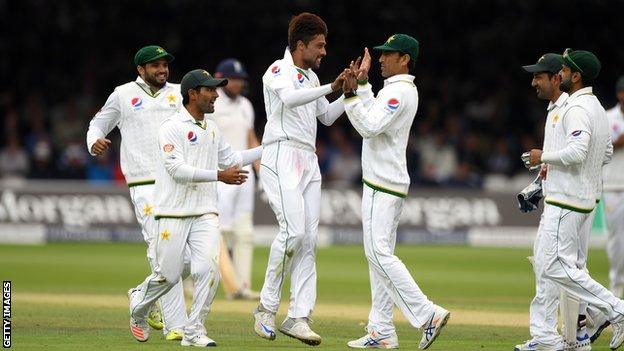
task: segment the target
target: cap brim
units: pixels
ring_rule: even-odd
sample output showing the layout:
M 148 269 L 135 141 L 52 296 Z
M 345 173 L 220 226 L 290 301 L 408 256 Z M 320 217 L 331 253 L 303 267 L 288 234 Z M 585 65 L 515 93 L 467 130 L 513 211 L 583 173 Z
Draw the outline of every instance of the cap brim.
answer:
M 534 64 L 535 65 L 528 65 L 522 66 L 522 69 L 526 71 L 527 72 L 531 73 L 542 72 L 546 72 L 550 70 L 545 69 L 543 66 Z
M 390 46 L 384 44 L 384 45 L 377 46 L 373 47 L 373 50 L 386 51 L 394 51 L 399 52 L 401 51 L 397 49 Z
M 212 87 L 222 87 L 227 85 L 229 81 L 225 78 L 221 79 L 213 78 L 207 78 L 198 85 L 199 86 Z
M 167 61 L 168 62 L 172 62 L 175 58 L 173 55 L 166 52 L 164 52 L 155 56 L 144 62 L 145 63 L 147 63 L 155 61 L 161 58 L 165 58 Z

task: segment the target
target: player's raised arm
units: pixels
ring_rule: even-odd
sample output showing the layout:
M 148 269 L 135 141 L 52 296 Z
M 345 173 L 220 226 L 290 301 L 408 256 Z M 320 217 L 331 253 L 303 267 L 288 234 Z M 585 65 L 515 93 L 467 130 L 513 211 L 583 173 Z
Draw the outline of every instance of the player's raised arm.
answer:
M 355 96 L 345 99 L 345 110 L 349 119 L 354 127 L 363 138 L 370 138 L 378 135 L 384 132 L 392 122 L 395 116 L 401 109 L 401 103 L 403 99 L 402 94 L 396 91 L 386 89 L 381 92 L 370 108 L 366 108 L 361 99 Z

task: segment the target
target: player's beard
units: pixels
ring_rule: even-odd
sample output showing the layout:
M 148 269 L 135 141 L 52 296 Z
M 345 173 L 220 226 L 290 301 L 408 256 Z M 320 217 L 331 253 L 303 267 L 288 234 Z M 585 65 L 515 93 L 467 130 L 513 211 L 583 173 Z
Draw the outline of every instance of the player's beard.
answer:
M 572 81 L 571 83 L 571 78 L 570 76 L 567 80 L 563 78 L 560 84 L 560 90 L 564 92 L 569 93 L 571 89 Z
M 149 85 L 153 87 L 159 88 L 159 89 L 165 86 L 166 82 L 166 78 L 163 82 L 161 82 L 157 79 L 155 75 L 151 75 L 147 74 L 145 76 L 145 82 Z
M 315 57 L 310 59 L 304 60 L 305 65 L 315 70 L 320 68 L 320 61 L 322 60 L 323 56 L 317 56 Z

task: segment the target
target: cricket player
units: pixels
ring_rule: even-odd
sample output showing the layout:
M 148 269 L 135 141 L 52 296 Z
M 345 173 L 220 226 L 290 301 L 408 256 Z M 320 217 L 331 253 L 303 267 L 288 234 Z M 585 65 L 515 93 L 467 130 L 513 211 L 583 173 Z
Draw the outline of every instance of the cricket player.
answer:
M 279 231 L 271 246 L 264 284 L 261 291 L 260 303 L 253 313 L 255 321 L 254 330 L 261 338 L 275 340 L 275 315 L 279 307 L 282 284 L 290 274 L 290 304 L 287 317 L 279 328 L 280 332 L 311 345 L 320 345 L 321 337 L 310 329 L 309 320 L 316 301 L 316 276 L 315 257 L 320 205 L 321 175 L 315 150 L 317 119 L 326 125 L 330 125 L 345 111 L 341 98 L 330 104 L 324 96 L 342 87 L 342 73 L 330 84 L 320 85 L 319 80 L 313 69 L 318 69 L 322 60 L 326 55 L 327 26 L 320 17 L 309 13 L 301 13 L 290 20 L 288 32 L 288 45 L 283 58 L 271 64 L 263 77 L 264 97 L 267 121 L 262 142 L 264 149 L 261 161 L 260 179 L 279 224 Z
M 237 279 L 241 285 L 237 291 L 226 293 L 227 298 L 259 300 L 259 293 L 251 290 L 253 251 L 253 225 L 252 220 L 253 214 L 255 183 L 255 177 L 252 176 L 241 186 L 218 183 L 218 200 L 221 232 L 232 253 L 232 260 Z M 220 97 L 215 103 L 215 112 L 209 116 L 217 125 L 221 131 L 224 139 L 232 146 L 233 150 L 238 151 L 260 146 L 254 128 L 254 110 L 252 104 L 242 93 L 249 75 L 240 60 L 229 58 L 218 63 L 215 72 L 215 77 L 228 79 L 228 85 L 217 89 Z M 255 171 L 259 174 L 260 162 L 254 164 Z M 251 173 L 251 166 L 247 166 L 244 169 Z
M 540 275 L 536 273 L 542 269 L 535 264 L 543 262 L 538 258 L 544 254 L 545 247 L 543 238 L 547 235 L 543 232 L 544 227 L 540 225 L 533 250 L 533 259 L 535 272 L 536 294 L 530 305 L 530 328 L 531 340 L 515 346 L 515 351 L 530 351 L 544 348 L 559 349 L 563 347 L 563 341 L 557 330 L 557 307 L 560 296 L 560 290 L 552 281 L 546 280 Z M 527 72 L 534 74 L 530 85 L 536 89 L 537 97 L 549 101 L 545 126 L 544 151 L 553 151 L 555 147 L 553 134 L 556 127 L 561 121 L 561 111 L 569 95 L 559 89 L 562 78 L 558 74 L 564 62 L 561 54 L 547 53 L 539 58 L 536 64 L 521 67 Z M 574 335 L 574 344 L 573 350 L 591 349 L 590 338 L 584 323 Z M 587 247 L 591 226 L 584 226 L 581 234 L 583 246 L 579 250 L 584 254 L 579 256 L 578 266 L 584 267 L 586 262 Z M 559 308 L 574 308 L 574 311 L 562 311 L 562 315 L 572 314 L 574 318 L 573 324 L 566 322 L 566 328 L 572 327 L 576 330 L 580 302 L 573 304 L 567 304 L 563 301 Z M 541 175 L 543 187 L 547 189 L 547 166 L 542 164 Z M 580 315 L 584 316 L 585 312 Z
M 552 141 L 544 145 L 544 151 L 535 148 L 530 151 L 530 165 L 535 166 L 545 163 L 547 167 L 547 178 L 544 184 L 545 202 L 544 210 L 540 223 L 540 246 L 544 248 L 542 254 L 535 258 L 535 270 L 538 277 L 555 284 L 567 294 L 596 307 L 607 316 L 613 328 L 613 337 L 610 343 L 611 349 L 617 349 L 624 340 L 624 302 L 592 278 L 584 267 L 579 265 L 579 256 L 586 255 L 586 239 L 583 233 L 592 222 L 593 210 L 602 190 L 602 167 L 610 161 L 613 152 L 606 114 L 601 104 L 593 94 L 592 85 L 599 73 L 601 66 L 597 57 L 588 51 L 566 49 L 563 55 L 564 64 L 560 72 L 561 80 L 560 89 L 570 95 L 560 110 L 560 117 L 551 128 Z M 560 350 L 565 345 L 551 345 L 551 347 L 538 349 Z
M 219 281 L 218 261 L 220 246 L 217 200 L 217 181 L 240 185 L 245 182 L 247 171 L 238 168 L 260 158 L 262 147 L 235 153 L 224 140 L 214 122 L 204 119 L 204 114 L 214 112 L 214 103 L 218 96 L 216 88 L 227 84 L 227 79 L 215 79 L 207 71 L 199 69 L 188 73 L 182 78 L 181 87 L 184 108 L 162 123 L 159 129 L 159 147 L 160 161 L 157 166 L 156 181 L 156 245 L 155 249 L 156 265 L 154 270 L 139 287 L 130 291 L 130 327 L 132 335 L 139 341 L 146 341 L 149 337 L 149 329 L 146 322 L 149 306 L 179 283 L 184 267 L 184 253 L 186 249 L 190 254 L 190 273 L 195 283 L 195 290 L 188 321 L 184 327 L 184 335 L 181 346 L 216 346 L 216 342 L 207 336 L 204 320 L 210 309 Z
M 363 190 L 362 207 L 363 237 L 365 254 L 368 261 L 372 300 L 367 329 L 368 333 L 362 337 L 348 342 L 348 346 L 354 348 L 398 348 L 399 344 L 393 321 L 393 306 L 397 305 L 412 326 L 423 331 L 419 347 L 424 350 L 433 343 L 450 317 L 450 312 L 429 300 L 420 289 L 406 267 L 394 253 L 397 228 L 410 184 L 407 167 L 406 152 L 410 129 L 418 109 L 418 92 L 414 82 L 415 77 L 409 74 L 414 67 L 419 53 L 419 42 L 407 34 L 394 34 L 382 45 L 373 48 L 382 52 L 379 60 L 382 75 L 385 79 L 384 85 L 375 98 L 367 81 L 370 58 L 367 48 L 357 72 L 351 70 L 343 86 L 345 110 L 352 125 L 363 138 L 362 147 Z
M 609 235 L 607 243 L 607 252 L 610 263 L 610 270 L 609 274 L 610 284 L 610 289 L 614 295 L 621 298 L 624 294 L 624 242 L 624 152 L 622 148 L 624 145 L 624 75 L 617 80 L 616 87 L 616 93 L 618 101 L 617 105 L 607 111 L 607 115 L 614 149 L 613 161 L 604 167 L 603 179 L 604 183 L 604 197 L 608 231 Z
M 90 122 L 86 139 L 88 150 L 91 155 L 101 155 L 109 148 L 111 141 L 106 137 L 114 127 L 119 128 L 122 137 L 120 155 L 121 168 L 129 188 L 137 219 L 141 226 L 144 239 L 147 244 L 147 256 L 151 269 L 155 268 L 154 247 L 155 243 L 154 200 L 154 186 L 156 165 L 158 161 L 158 128 L 161 122 L 179 110 L 181 102 L 179 85 L 167 82 L 169 74 L 169 63 L 175 58 L 160 46 L 150 45 L 142 48 L 136 53 L 134 60 L 139 76 L 136 80 L 116 87 L 101 109 Z M 156 329 L 162 329 L 167 340 L 182 340 L 182 328 L 186 322 L 187 318 L 182 286 L 180 283 L 160 299 L 162 310 L 162 319 L 157 305 L 152 306 L 148 320 L 149 324 Z

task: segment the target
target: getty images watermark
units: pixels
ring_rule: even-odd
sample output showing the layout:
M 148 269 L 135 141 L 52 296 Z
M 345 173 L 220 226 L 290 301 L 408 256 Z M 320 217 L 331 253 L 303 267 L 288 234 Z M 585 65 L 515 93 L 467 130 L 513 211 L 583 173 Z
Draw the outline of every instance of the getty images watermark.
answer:
M 3 331 L 3 348 L 11 348 L 11 285 L 11 281 L 3 281 L 2 294 L 2 301 Z

